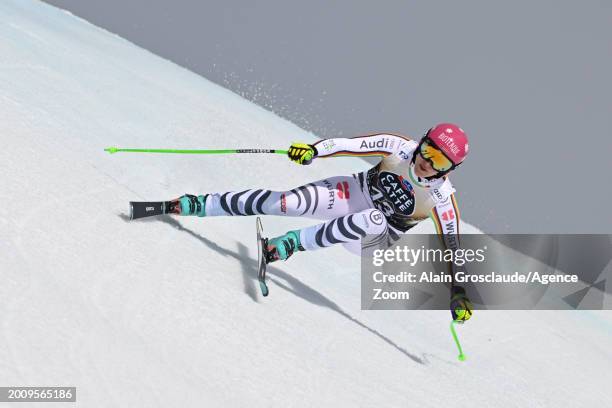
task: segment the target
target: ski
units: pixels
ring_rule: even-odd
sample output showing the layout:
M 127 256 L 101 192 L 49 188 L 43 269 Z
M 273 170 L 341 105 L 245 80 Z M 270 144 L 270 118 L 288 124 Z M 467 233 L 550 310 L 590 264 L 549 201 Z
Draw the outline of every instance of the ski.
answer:
M 262 238 L 263 227 L 261 221 L 261 220 L 258 216 L 256 219 L 257 249 L 258 249 L 258 279 L 261 291 L 264 297 L 268 296 L 269 292 L 268 287 L 265 281 L 266 274 L 267 260 L 267 238 Z
M 148 202 L 139 202 L 132 201 L 130 204 L 130 220 L 132 220 L 151 216 L 155 216 L 164 214 L 173 213 L 174 208 L 174 204 L 170 201 Z

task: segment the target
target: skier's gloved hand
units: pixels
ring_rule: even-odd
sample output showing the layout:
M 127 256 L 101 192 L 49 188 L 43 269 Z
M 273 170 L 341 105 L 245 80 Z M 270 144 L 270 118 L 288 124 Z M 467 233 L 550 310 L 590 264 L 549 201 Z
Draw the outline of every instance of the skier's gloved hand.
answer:
M 464 322 L 470 319 L 472 315 L 473 310 L 473 306 L 471 302 L 467 296 L 464 288 L 460 286 L 453 286 L 451 290 L 450 310 L 454 321 Z
M 312 145 L 301 143 L 294 142 L 288 149 L 288 157 L 294 162 L 299 164 L 306 165 L 310 164 L 317 155 L 317 149 Z

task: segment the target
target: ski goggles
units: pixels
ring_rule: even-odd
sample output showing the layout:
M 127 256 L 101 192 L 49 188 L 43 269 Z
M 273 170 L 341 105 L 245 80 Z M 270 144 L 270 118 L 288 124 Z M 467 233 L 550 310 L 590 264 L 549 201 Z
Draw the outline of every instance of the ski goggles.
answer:
M 419 149 L 419 153 L 423 159 L 427 160 L 437 172 L 447 172 L 455 168 L 456 166 L 442 151 L 435 146 L 432 141 L 426 138 L 421 142 Z

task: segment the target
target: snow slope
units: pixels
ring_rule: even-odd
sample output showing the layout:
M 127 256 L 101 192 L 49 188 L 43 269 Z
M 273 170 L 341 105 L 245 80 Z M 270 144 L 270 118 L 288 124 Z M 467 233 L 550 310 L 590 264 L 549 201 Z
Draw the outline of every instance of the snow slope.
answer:
M 369 167 L 364 161 L 347 158 L 323 161 L 307 167 L 294 166 L 282 157 L 198 157 L 159 155 L 106 155 L 104 146 L 207 148 L 250 147 L 284 148 L 291 140 L 313 140 L 314 136 L 210 82 L 63 11 L 34 0 L 0 1 L 0 203 L 0 385 L 77 385 L 78 407 L 315 406 L 402 406 L 435 407 L 456 405 L 519 407 L 609 406 L 606 373 L 612 362 L 612 315 L 604 312 L 479 312 L 460 332 L 469 361 L 459 363 L 448 330 L 449 312 L 368 312 L 359 310 L 359 259 L 340 248 L 302 254 L 270 270 L 270 297 L 261 299 L 255 282 L 254 218 L 171 218 L 127 223 L 127 201 L 142 199 L 166 199 L 188 192 L 236 190 L 256 186 L 283 189 L 328 176 L 355 172 Z M 266 217 L 264 224 L 270 235 L 313 223 L 307 220 Z

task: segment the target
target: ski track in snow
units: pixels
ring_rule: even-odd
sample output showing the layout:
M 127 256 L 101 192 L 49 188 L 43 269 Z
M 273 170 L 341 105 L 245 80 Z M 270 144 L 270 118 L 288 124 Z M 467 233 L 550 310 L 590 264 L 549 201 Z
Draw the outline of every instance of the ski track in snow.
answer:
M 402 406 L 436 407 L 460 404 L 503 407 L 602 407 L 608 405 L 606 374 L 611 364 L 612 315 L 608 312 L 480 312 L 459 331 L 468 360 L 459 364 L 448 329 L 449 312 L 360 311 L 358 259 L 340 247 L 306 253 L 269 268 L 270 297 L 260 297 L 255 274 L 254 219 L 249 217 L 198 219 L 162 217 L 155 220 L 127 222 L 127 204 L 129 200 L 173 198 L 181 194 L 263 187 L 286 190 L 321 178 L 360 171 L 370 166 L 359 159 L 344 158 L 298 167 L 279 157 L 179 157 L 168 155 L 108 155 L 102 151 L 107 146 L 201 148 L 255 147 L 281 148 L 294 140 L 315 140 L 315 136 L 205 79 L 63 11 L 33 0 L 0 2 L 0 128 L 2 173 L 0 183 L 0 328 L 0 385 L 77 385 L 77 405 L 89 407 L 296 406 Z M 269 235 L 312 224 L 312 220 L 266 216 L 264 223 Z M 429 220 L 418 227 L 420 231 L 434 231 Z

